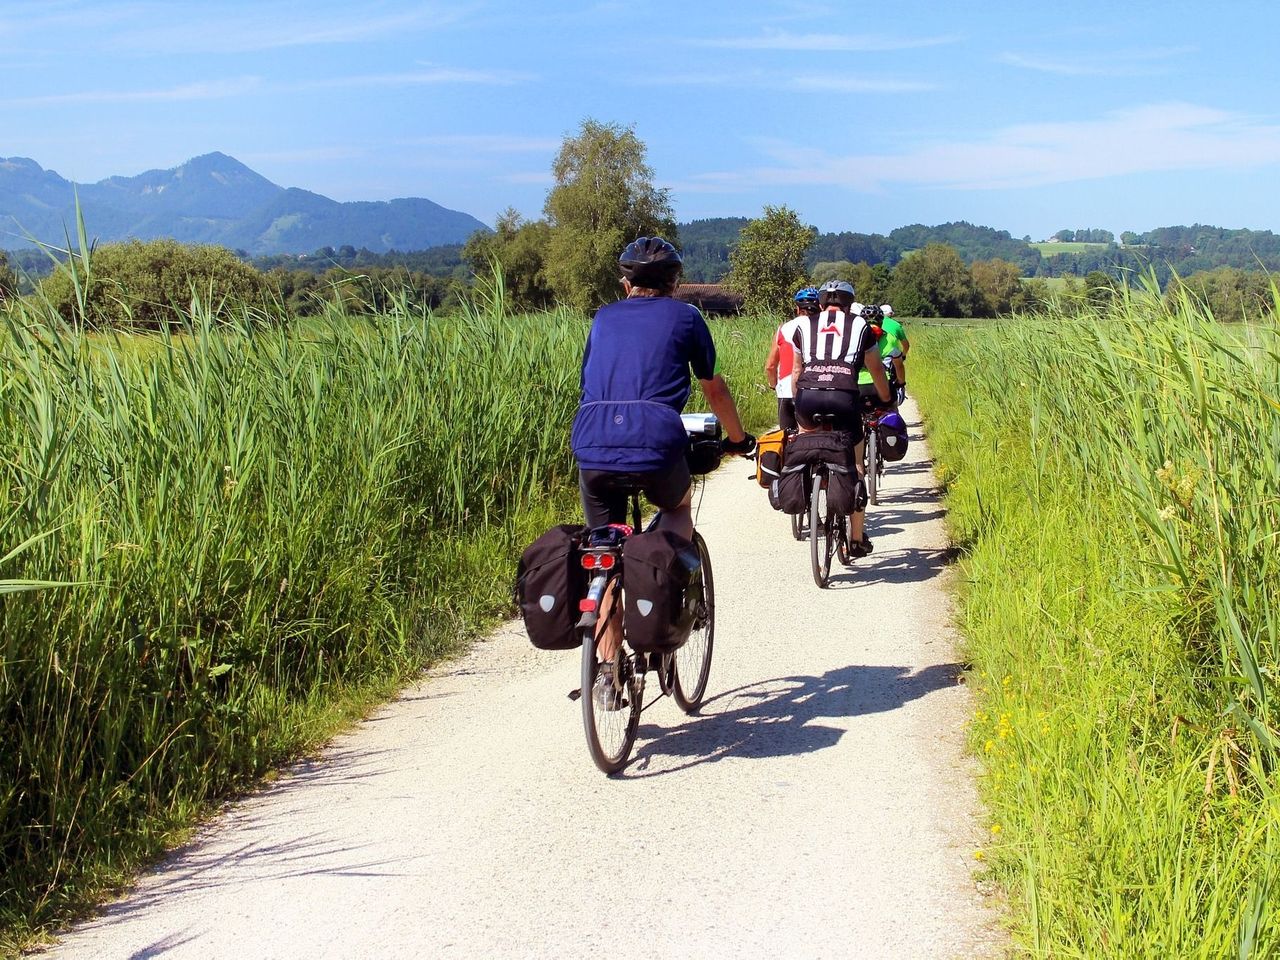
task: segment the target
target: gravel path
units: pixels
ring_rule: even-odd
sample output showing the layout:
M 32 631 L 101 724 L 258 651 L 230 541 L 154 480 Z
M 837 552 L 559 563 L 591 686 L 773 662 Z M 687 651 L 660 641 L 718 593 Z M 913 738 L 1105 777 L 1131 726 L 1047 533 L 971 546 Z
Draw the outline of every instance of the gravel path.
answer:
M 234 807 L 97 919 L 71 931 L 51 953 L 58 958 L 278 958 L 643 957 L 930 958 L 999 956 L 1004 941 L 972 878 L 973 850 L 980 842 L 972 763 L 961 752 L 969 698 L 958 677 L 945 578 L 946 540 L 925 446 L 916 441 L 906 462 L 892 466 L 870 523 L 877 550 L 820 592 L 810 579 L 807 544 L 791 540 L 786 516 L 773 513 L 739 461 L 710 479 L 697 523 L 712 550 L 717 592 L 717 649 L 705 711 L 690 719 L 664 698 L 645 711 L 633 763 L 615 780 L 597 773 L 585 750 L 579 707 L 565 696 L 577 685 L 578 654 L 533 652 L 517 625 L 508 625 L 460 661 L 445 666 L 267 789 Z

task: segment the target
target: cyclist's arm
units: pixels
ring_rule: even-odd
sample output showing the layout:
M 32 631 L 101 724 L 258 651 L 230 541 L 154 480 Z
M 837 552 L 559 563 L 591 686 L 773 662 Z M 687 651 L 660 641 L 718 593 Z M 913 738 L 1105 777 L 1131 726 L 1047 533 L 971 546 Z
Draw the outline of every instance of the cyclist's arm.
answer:
M 732 396 L 726 383 L 720 374 L 715 374 L 711 380 L 699 380 L 705 398 L 712 412 L 717 416 L 724 428 L 729 440 L 734 443 L 740 443 L 746 436 Z
M 764 367 L 768 384 L 771 388 L 776 387 L 778 380 L 778 372 L 780 364 L 780 351 L 776 336 L 767 357 Z
M 798 389 L 798 383 L 800 376 L 804 369 L 804 362 L 801 353 L 797 350 L 793 350 L 793 362 L 792 385 L 792 395 L 795 396 Z
M 863 359 L 865 368 L 869 371 L 878 395 L 882 402 L 889 403 L 891 396 L 889 382 L 877 347 L 873 346 L 865 351 Z

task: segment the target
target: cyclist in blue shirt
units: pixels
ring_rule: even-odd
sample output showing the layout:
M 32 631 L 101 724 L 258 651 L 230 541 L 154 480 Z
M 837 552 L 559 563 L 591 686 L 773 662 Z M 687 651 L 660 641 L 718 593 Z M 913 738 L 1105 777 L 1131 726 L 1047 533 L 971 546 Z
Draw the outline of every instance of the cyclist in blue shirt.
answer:
M 626 522 L 630 487 L 638 486 L 649 501 L 661 510 L 660 526 L 688 539 L 693 536 L 691 476 L 686 458 L 688 436 L 680 416 L 691 390 L 690 371 L 699 379 L 706 401 L 728 435 L 723 449 L 730 454 L 749 454 L 754 448 L 755 438 L 745 432 L 728 386 L 716 369 L 716 350 L 708 327 L 698 308 L 672 298 L 681 274 L 681 256 L 670 243 L 659 237 L 640 237 L 626 247 L 619 259 L 625 299 L 604 306 L 596 313 L 585 349 L 581 375 L 582 399 L 573 424 L 571 446 L 579 467 L 580 491 L 588 528 Z M 608 664 L 621 646 L 621 625 L 609 613 L 614 599 L 610 593 L 601 602 L 598 657 Z M 616 704 L 606 684 L 599 684 L 606 704 Z
M 692 536 L 691 478 L 685 458 L 689 440 L 680 416 L 690 392 L 690 370 L 699 380 L 711 411 L 718 417 L 728 438 L 723 447 L 727 453 L 750 453 L 755 439 L 744 431 L 729 388 L 716 369 L 716 350 L 707 324 L 695 306 L 673 299 L 681 268 L 681 255 L 663 238 L 642 236 L 628 246 L 619 259 L 626 299 L 603 306 L 595 316 L 585 349 L 582 371 L 582 400 L 573 425 L 571 445 L 580 470 L 580 488 L 588 527 L 626 522 L 627 487 L 638 484 L 650 502 L 662 510 L 661 526 L 688 538 Z

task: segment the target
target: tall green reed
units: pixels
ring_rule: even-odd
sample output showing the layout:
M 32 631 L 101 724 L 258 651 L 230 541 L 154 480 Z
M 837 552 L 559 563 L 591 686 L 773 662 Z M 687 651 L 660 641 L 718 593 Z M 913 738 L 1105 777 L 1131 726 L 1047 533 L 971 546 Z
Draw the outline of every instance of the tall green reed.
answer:
M 0 542 L 4 583 L 49 587 L 0 596 L 0 924 L 13 942 L 64 915 L 150 854 L 206 805 L 331 730 L 333 710 L 361 690 L 396 681 L 510 608 L 510 576 L 518 548 L 547 523 L 577 512 L 568 439 L 588 321 L 570 311 L 511 316 L 500 287 L 453 316 L 435 315 L 404 296 L 389 295 L 386 315 L 353 317 L 336 297 L 322 316 L 285 327 L 276 314 L 193 298 L 190 309 L 153 337 L 70 328 L 36 297 L 7 307 L 0 336 Z M 745 321 L 715 325 L 728 371 L 757 426 L 772 410 L 765 390 L 744 391 L 767 347 L 768 326 Z M 78 278 L 93 269 L 88 255 L 71 257 Z
M 1280 574 L 1275 547 L 1280 525 L 1280 353 L 1274 317 L 1249 327 L 1222 325 L 1186 295 L 1164 303 L 1155 291 L 1135 290 L 1113 304 L 997 321 L 975 329 L 938 328 L 917 337 L 912 380 L 921 392 L 948 493 L 952 531 L 966 548 L 962 621 L 980 681 L 981 708 L 973 728 L 994 828 L 988 853 L 995 875 L 1024 897 L 1018 919 L 1025 947 L 1035 956 L 1271 956 L 1280 946 L 1273 902 L 1280 876 L 1280 802 L 1275 764 Z

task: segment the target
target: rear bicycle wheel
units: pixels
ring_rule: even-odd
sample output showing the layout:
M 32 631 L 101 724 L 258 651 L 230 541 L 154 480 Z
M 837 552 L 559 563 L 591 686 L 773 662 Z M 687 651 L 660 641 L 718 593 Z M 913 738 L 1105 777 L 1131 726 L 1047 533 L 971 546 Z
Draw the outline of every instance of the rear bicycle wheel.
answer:
M 607 774 L 615 773 L 626 764 L 637 735 L 641 710 L 640 695 L 640 679 L 635 670 L 632 657 L 622 648 L 616 653 L 614 669 L 607 673 L 603 693 L 597 690 L 597 676 L 602 673 L 602 665 L 597 660 L 594 627 L 583 629 L 581 676 L 581 700 L 585 733 L 590 754 L 597 767 Z
M 694 713 L 702 703 L 706 692 L 713 650 L 715 601 L 712 568 L 708 549 L 702 536 L 695 530 L 692 540 L 699 552 L 700 567 L 696 582 L 690 586 L 691 591 L 700 587 L 700 596 L 695 596 L 695 619 L 689 638 L 674 654 L 674 679 L 671 692 L 678 706 L 686 713 Z
M 852 564 L 850 526 L 850 522 L 848 516 L 840 516 L 836 518 L 837 535 L 836 539 L 837 551 L 837 556 L 842 565 L 848 566 Z
M 811 490 L 809 515 L 811 564 L 814 580 L 819 588 L 825 588 L 829 578 L 830 563 L 834 547 L 832 543 L 832 531 L 827 504 L 827 492 L 824 486 L 825 471 L 820 469 L 814 472 Z
M 864 480 L 867 492 L 868 502 L 875 506 L 878 502 L 879 455 L 878 444 L 878 430 L 873 427 L 867 431 L 867 437 L 865 447 L 866 451 L 864 469 Z

